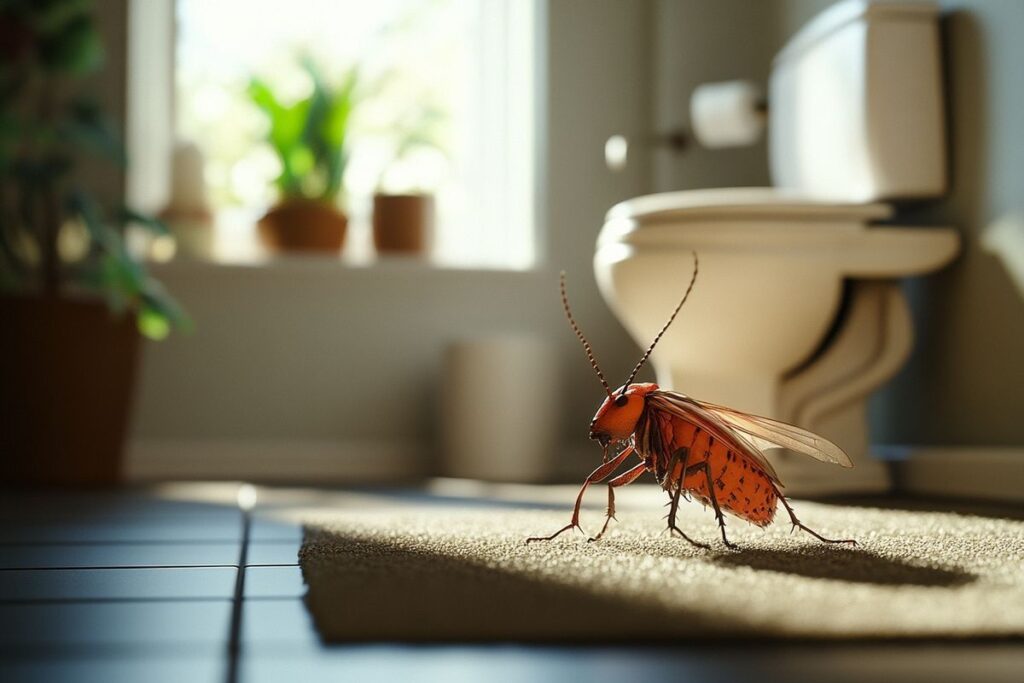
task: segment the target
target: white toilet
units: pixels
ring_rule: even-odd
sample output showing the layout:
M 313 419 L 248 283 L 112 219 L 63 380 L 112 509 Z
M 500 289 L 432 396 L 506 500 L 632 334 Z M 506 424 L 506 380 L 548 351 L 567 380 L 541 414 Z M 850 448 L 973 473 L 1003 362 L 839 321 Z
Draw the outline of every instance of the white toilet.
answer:
M 869 456 L 865 406 L 868 396 L 902 367 L 912 345 L 912 324 L 898 278 L 924 274 L 951 262 L 959 249 L 958 233 L 947 227 L 901 227 L 889 202 L 942 196 L 946 186 L 944 129 L 937 7 L 928 3 L 879 3 L 851 0 L 826 10 L 796 35 L 775 59 L 770 86 L 769 150 L 774 187 L 681 191 L 631 199 L 611 208 L 598 240 L 594 266 L 603 296 L 640 346 L 647 345 L 670 313 L 690 278 L 693 250 L 700 254 L 700 276 L 688 303 L 653 355 L 658 384 L 698 398 L 798 424 L 833 439 L 849 453 L 856 466 L 853 470 L 838 470 L 783 451 L 771 456 L 789 493 L 806 495 L 883 491 L 890 486 L 886 467 Z

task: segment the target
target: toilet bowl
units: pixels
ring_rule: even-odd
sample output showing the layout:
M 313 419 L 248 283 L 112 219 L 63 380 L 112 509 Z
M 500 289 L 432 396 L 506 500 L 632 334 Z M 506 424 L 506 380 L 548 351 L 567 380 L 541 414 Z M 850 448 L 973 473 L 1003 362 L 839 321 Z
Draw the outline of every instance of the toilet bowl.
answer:
M 689 281 L 694 250 L 700 257 L 700 274 L 690 300 L 651 357 L 659 384 L 698 398 L 786 421 L 825 435 L 846 449 L 856 467 L 842 472 L 786 452 L 768 453 L 791 494 L 818 494 L 884 491 L 890 484 L 886 467 L 870 457 L 865 400 L 903 366 L 912 345 L 912 323 L 898 279 L 928 273 L 950 262 L 959 250 L 958 234 L 949 227 L 901 226 L 892 199 L 939 196 L 945 191 L 945 178 L 936 8 L 927 4 L 882 4 L 853 0 L 830 8 L 801 31 L 775 60 L 770 91 L 770 158 L 775 187 L 680 191 L 634 198 L 611 208 L 597 243 L 594 268 L 603 297 L 639 345 L 646 346 L 661 326 Z M 901 97 L 910 88 L 913 102 Z

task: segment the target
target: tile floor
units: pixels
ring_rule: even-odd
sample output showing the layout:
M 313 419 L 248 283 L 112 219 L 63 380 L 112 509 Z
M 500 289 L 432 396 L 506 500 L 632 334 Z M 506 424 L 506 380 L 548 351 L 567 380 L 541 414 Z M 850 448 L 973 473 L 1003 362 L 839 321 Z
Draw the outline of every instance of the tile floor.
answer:
M 46 494 L 7 493 L 0 498 L 0 681 L 123 681 L 238 681 L 243 643 L 319 647 L 301 600 L 305 591 L 297 561 L 301 527 L 244 512 L 235 504 L 167 499 L 142 490 L 116 493 Z
M 1020 642 L 888 644 L 672 643 L 657 645 L 410 645 L 394 644 L 326 645 L 320 642 L 302 599 L 305 589 L 296 559 L 302 532 L 298 526 L 270 516 L 269 507 L 243 512 L 221 486 L 216 497 L 199 488 L 194 496 L 139 490 L 113 493 L 47 494 L 0 492 L 0 681 L 157 682 L 374 680 L 499 681 L 743 680 L 922 681 L 970 680 L 982 672 L 987 682 L 1019 681 L 1024 662 Z M 277 506 L 329 504 L 330 492 L 271 490 L 259 494 Z M 425 493 L 413 491 L 407 494 L 422 503 Z

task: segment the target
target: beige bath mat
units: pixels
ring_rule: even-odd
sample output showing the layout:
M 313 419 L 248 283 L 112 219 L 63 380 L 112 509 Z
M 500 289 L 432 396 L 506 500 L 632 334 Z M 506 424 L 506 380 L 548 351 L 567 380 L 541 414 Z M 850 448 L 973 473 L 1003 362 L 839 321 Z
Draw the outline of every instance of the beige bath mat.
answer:
M 692 504 L 684 509 L 680 525 L 692 536 L 714 542 L 710 553 L 663 534 L 659 491 L 649 490 L 651 505 L 620 506 L 620 524 L 600 543 L 587 543 L 580 534 L 565 534 L 554 542 L 525 545 L 524 537 L 554 531 L 567 521 L 568 511 L 463 506 L 351 505 L 338 510 L 308 514 L 301 563 L 309 589 L 307 601 L 324 640 L 474 641 L 655 640 L 733 636 L 786 638 L 963 637 L 1024 636 L 1024 521 L 971 515 L 796 503 L 801 519 L 824 533 L 858 538 L 857 548 L 825 546 L 779 522 L 766 531 L 730 519 L 730 538 L 742 548 L 732 552 L 721 546 L 711 514 Z M 589 510 L 583 522 L 593 530 L 599 529 L 600 511 Z

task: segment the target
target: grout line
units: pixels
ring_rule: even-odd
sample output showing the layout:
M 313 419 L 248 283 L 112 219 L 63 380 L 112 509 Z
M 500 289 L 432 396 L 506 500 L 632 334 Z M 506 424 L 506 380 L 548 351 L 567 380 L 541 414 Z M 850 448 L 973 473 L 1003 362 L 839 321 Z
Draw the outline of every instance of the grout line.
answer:
M 245 581 L 245 574 L 251 527 L 251 516 L 249 510 L 243 510 L 243 526 L 241 544 L 232 608 L 228 645 L 228 653 L 227 683 L 236 683 L 239 679 L 239 659 L 241 648 L 241 626 Z

